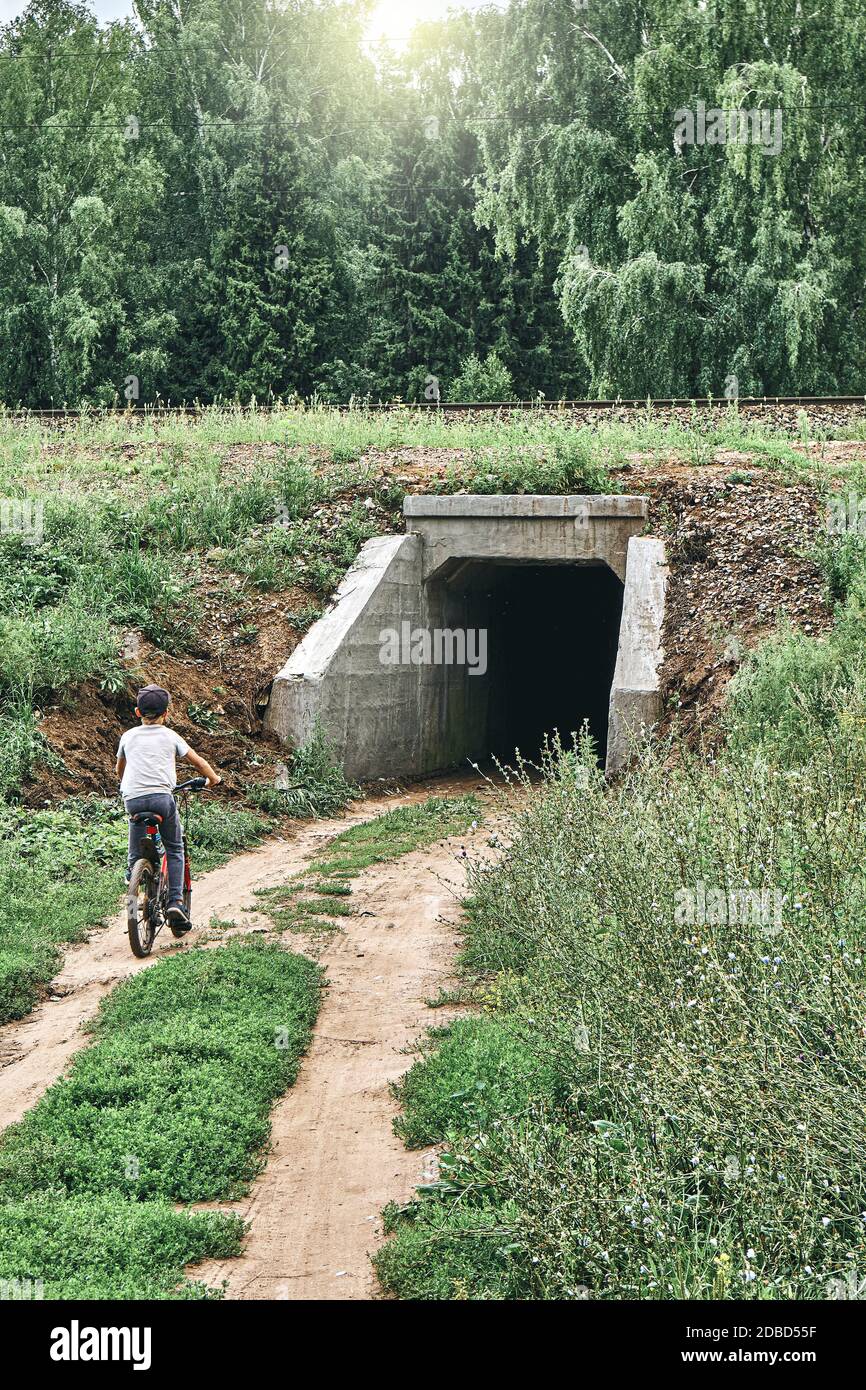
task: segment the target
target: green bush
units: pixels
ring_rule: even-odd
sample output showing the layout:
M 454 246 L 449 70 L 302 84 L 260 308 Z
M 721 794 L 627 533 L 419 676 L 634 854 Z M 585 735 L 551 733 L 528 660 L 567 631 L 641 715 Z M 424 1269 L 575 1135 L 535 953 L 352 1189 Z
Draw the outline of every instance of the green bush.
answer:
M 403 1299 L 440 1301 L 453 1300 L 509 1300 L 521 1296 L 522 1274 L 510 1248 L 510 1223 L 516 1213 L 507 1203 L 502 1206 L 481 1202 L 467 1205 L 455 1202 L 447 1206 L 431 1201 L 398 1212 L 388 1211 L 386 1227 L 393 1236 L 376 1254 L 374 1262 L 382 1288 Z
M 815 547 L 814 555 L 824 574 L 829 601 L 844 603 L 858 587 L 862 587 L 866 566 L 866 536 L 853 531 L 825 538 Z
M 837 638 L 820 639 L 785 626 L 748 656 L 730 684 L 722 723 L 732 746 L 760 751 L 787 766 L 805 762 L 822 742 L 839 734 L 838 714 L 854 697 L 855 674 L 865 667 L 859 653 L 841 654 Z
M 855 533 L 829 539 L 818 552 L 827 580 L 829 594 L 837 599 L 835 625 L 825 637 L 815 637 L 786 625 L 749 655 L 731 683 L 723 722 L 731 746 L 763 753 L 783 766 L 802 765 L 832 740 L 857 738 L 866 717 L 866 541 Z
M 187 833 L 196 875 L 206 870 L 243 850 L 259 843 L 268 831 L 268 822 L 256 814 L 216 801 L 194 795 L 190 797 L 187 814 Z
M 496 352 L 492 350 L 483 361 L 474 352 L 461 360 L 459 375 L 453 380 L 448 391 L 448 399 L 452 401 L 473 402 L 505 402 L 516 400 L 511 374 Z

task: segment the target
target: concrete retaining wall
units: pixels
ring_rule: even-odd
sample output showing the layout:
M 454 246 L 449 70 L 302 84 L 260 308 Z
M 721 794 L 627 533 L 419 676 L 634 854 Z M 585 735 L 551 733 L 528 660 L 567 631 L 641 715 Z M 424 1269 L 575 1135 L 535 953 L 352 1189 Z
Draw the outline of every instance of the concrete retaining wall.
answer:
M 422 734 L 418 704 L 418 668 L 381 665 L 379 631 L 409 621 L 413 627 L 421 624 L 423 595 L 420 580 L 420 543 L 414 535 L 374 538 L 366 543 L 344 578 L 326 614 L 314 624 L 275 679 L 264 724 L 290 746 L 298 747 L 308 740 L 316 719 L 332 741 L 349 776 L 361 778 L 404 775 L 418 763 Z
M 660 671 L 663 655 L 661 641 L 665 607 L 665 593 L 668 574 L 663 542 L 657 539 L 632 537 L 628 544 L 624 596 L 617 659 L 611 692 L 606 769 L 613 776 L 624 767 L 632 755 L 636 744 L 658 720 L 661 714 Z

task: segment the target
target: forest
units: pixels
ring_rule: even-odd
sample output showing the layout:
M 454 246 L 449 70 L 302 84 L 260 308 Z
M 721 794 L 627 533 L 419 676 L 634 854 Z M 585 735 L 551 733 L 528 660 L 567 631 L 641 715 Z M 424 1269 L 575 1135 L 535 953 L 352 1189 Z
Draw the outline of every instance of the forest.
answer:
M 137 0 L 132 19 L 103 25 L 85 4 L 34 0 L 0 32 L 0 403 L 33 407 L 300 399 L 334 402 L 849 393 L 862 389 L 864 362 L 866 8 L 852 0 L 519 0 L 418 25 L 404 49 L 365 40 L 369 5 L 318 0 Z

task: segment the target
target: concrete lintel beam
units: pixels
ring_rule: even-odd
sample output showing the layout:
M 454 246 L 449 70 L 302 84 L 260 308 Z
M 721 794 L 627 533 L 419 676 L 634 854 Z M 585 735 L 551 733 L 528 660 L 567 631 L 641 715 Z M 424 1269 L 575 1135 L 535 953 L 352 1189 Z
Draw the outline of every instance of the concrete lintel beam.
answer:
M 404 500 L 404 512 L 409 530 L 414 519 L 430 519 L 491 518 L 506 520 L 582 517 L 589 519 L 603 519 L 646 518 L 648 514 L 648 498 L 636 495 L 465 495 L 435 496 L 407 496 Z

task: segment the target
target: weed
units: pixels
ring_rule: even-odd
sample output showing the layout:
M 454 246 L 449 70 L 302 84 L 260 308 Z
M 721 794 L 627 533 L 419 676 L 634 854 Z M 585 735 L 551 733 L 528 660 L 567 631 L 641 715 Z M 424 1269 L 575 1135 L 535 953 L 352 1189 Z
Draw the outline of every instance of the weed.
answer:
M 220 718 L 218 713 L 206 706 L 194 703 L 190 703 L 187 708 L 188 716 L 192 723 L 209 733 L 217 733 L 220 726 Z
M 184 1277 L 184 1267 L 208 1258 L 225 1259 L 240 1253 L 244 1229 L 242 1219 L 225 1213 L 176 1211 L 169 1202 L 153 1201 L 132 1204 L 121 1194 L 67 1198 L 41 1192 L 34 1196 L 0 1204 L 0 1280 L 41 1279 L 45 1298 L 78 1300 L 197 1299 L 222 1297 L 222 1292 Z
M 401 1130 L 412 1143 L 449 1136 L 440 1176 L 407 1209 L 388 1214 L 395 1237 L 375 1258 L 385 1288 L 410 1298 L 628 1299 L 819 1298 L 840 1268 L 863 1266 L 866 1151 L 859 1117 L 866 1078 L 860 999 L 863 984 L 866 832 L 861 816 L 866 740 L 855 721 L 847 738 L 812 741 L 807 760 L 787 765 L 772 739 L 763 751 L 734 741 L 714 764 L 668 748 L 646 751 L 619 784 L 607 785 L 589 760 L 556 751 L 541 795 L 509 800 L 514 837 L 502 862 L 472 867 L 465 968 L 496 972 L 492 1019 L 467 1019 L 443 1033 L 403 1081 Z M 773 888 L 782 906 L 778 922 L 725 914 L 682 926 L 677 911 L 683 892 L 701 884 Z M 848 706 L 830 703 L 837 727 Z
M 255 785 L 250 788 L 248 798 L 251 803 L 271 814 L 295 817 L 320 817 L 332 815 L 343 809 L 349 801 L 360 794 L 359 789 L 346 778 L 341 768 L 334 762 L 331 745 L 317 725 L 308 743 L 291 754 L 284 785 Z

